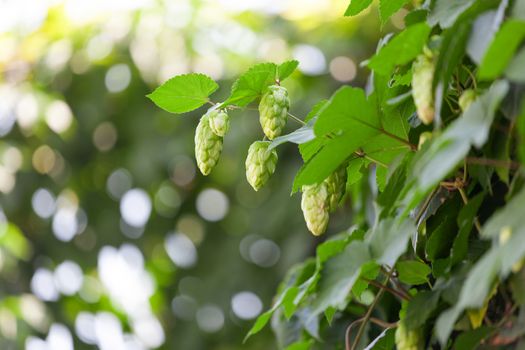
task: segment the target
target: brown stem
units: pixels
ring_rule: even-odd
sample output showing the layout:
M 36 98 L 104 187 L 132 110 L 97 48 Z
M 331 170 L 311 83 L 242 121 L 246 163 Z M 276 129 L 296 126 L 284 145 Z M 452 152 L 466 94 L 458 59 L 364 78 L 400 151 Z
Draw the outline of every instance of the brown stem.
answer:
M 401 291 L 396 290 L 380 283 L 374 280 L 366 279 L 368 278 L 363 278 L 365 281 L 374 286 L 378 288 L 383 289 L 388 292 L 404 300 L 410 300 L 410 296 L 405 293 Z
M 375 307 L 379 301 L 385 290 L 386 289 L 379 289 L 379 290 L 374 299 L 363 319 L 355 339 L 352 346 L 349 350 L 355 350 L 364 332 L 364 330 L 368 320 L 369 320 L 373 311 Z M 394 270 L 395 269 L 391 268 L 385 280 L 384 285 L 387 285 Z

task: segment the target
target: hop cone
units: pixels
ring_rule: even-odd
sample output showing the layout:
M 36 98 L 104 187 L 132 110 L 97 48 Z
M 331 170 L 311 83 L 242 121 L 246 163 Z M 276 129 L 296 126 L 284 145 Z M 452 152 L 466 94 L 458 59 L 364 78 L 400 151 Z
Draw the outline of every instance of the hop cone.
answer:
M 411 330 L 407 329 L 403 321 L 400 321 L 396 330 L 395 334 L 395 338 L 396 348 L 399 350 L 422 350 L 424 347 L 423 339 L 421 335 L 419 330 Z
M 259 105 L 260 121 L 264 134 L 271 140 L 280 135 L 285 127 L 287 120 L 287 115 L 290 103 L 287 90 L 283 87 L 277 85 L 273 85 L 268 88 L 268 91 L 263 96 Z
M 268 180 L 270 176 L 274 173 L 278 157 L 275 149 L 269 151 L 268 148 L 270 142 L 266 141 L 255 141 L 249 148 L 245 164 L 246 168 L 246 176 L 248 181 L 255 191 L 258 191 Z
M 459 99 L 458 103 L 462 111 L 465 112 L 468 108 L 475 100 L 477 95 L 475 91 L 471 89 L 468 89 L 463 92 L 459 98 Z
M 326 184 L 328 192 L 328 207 L 330 212 L 336 210 L 339 203 L 344 193 L 346 182 L 346 168 L 343 166 L 330 175 L 327 179 L 323 180 Z
M 318 236 L 325 232 L 329 218 L 329 206 L 328 202 L 329 194 L 326 182 L 323 181 L 319 184 L 303 186 L 302 191 L 301 208 L 308 228 L 313 235 Z
M 208 175 L 217 163 L 222 150 L 223 138 L 215 134 L 211 129 L 208 115 L 204 115 L 201 119 L 196 129 L 195 138 L 195 155 L 199 169 L 203 175 Z
M 414 61 L 412 68 L 413 72 L 412 81 L 412 93 L 417 110 L 418 118 L 425 124 L 429 124 L 433 121 L 434 115 L 434 107 L 432 91 L 432 83 L 434 72 L 434 64 L 432 58 L 426 54 L 422 54 Z
M 230 120 L 228 115 L 225 111 L 219 110 L 214 110 L 207 113 L 209 117 L 209 124 L 212 131 L 218 136 L 224 137 L 228 131 L 230 126 Z

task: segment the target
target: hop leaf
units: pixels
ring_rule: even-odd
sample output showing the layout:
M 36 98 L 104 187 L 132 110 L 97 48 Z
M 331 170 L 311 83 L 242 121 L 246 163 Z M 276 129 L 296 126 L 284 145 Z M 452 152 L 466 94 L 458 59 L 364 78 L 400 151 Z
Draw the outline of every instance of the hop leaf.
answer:
M 260 119 L 260 123 L 264 133 L 271 141 L 276 137 L 281 135 L 287 121 L 287 116 L 290 103 L 287 90 L 284 87 L 276 85 L 268 86 L 268 89 L 261 99 L 259 106 Z
M 248 181 L 255 191 L 258 191 L 268 180 L 270 176 L 274 173 L 278 157 L 275 149 L 269 150 L 267 149 L 271 142 L 265 141 L 255 141 L 249 148 L 245 164 L 246 168 L 246 176 Z
M 424 347 L 423 338 L 421 334 L 420 330 L 416 329 L 417 330 L 409 330 L 406 326 L 403 321 L 400 321 L 396 330 L 395 334 L 395 338 L 396 348 L 399 350 L 422 350 Z
M 330 212 L 336 210 L 342 197 L 344 193 L 346 182 L 346 167 L 342 166 L 328 177 L 328 178 L 324 180 L 327 186 L 328 194 L 328 207 Z
M 225 111 L 221 110 L 213 110 L 207 113 L 209 116 L 209 122 L 211 130 L 218 136 L 224 137 L 228 131 L 230 126 L 230 122 L 229 115 Z
M 195 138 L 195 155 L 198 167 L 203 175 L 208 175 L 218 162 L 222 150 L 223 142 L 223 138 L 215 134 L 211 129 L 208 114 L 205 114 L 201 119 L 196 129 Z
M 301 206 L 306 224 L 310 232 L 316 236 L 318 236 L 325 232 L 329 219 L 329 205 L 328 201 L 329 195 L 328 187 L 325 181 L 318 184 L 302 186 L 302 192 Z
M 477 96 L 476 92 L 472 89 L 468 89 L 464 91 L 463 92 L 459 98 L 458 103 L 462 111 L 465 112 L 468 108 L 475 100 Z
M 432 139 L 433 135 L 432 132 L 426 131 L 422 133 L 421 133 L 419 137 L 418 146 L 418 150 L 420 150 L 426 142 L 427 142 Z
M 420 120 L 425 124 L 430 124 L 434 118 L 434 104 L 432 92 L 432 85 L 434 70 L 435 69 L 433 59 L 427 54 L 421 54 L 416 59 L 412 67 L 413 72 L 412 79 L 412 93 L 417 110 L 417 114 Z

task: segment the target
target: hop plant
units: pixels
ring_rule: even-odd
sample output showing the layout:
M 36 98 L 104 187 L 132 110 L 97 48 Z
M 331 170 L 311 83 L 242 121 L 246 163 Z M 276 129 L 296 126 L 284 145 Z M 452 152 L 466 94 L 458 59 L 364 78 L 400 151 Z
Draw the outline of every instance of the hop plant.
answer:
M 421 133 L 419 137 L 418 146 L 418 150 L 420 150 L 426 142 L 430 141 L 431 140 L 433 136 L 432 132 L 426 131 L 422 133 Z
M 228 131 L 230 126 L 230 122 L 229 115 L 225 111 L 221 110 L 213 110 L 207 113 L 209 117 L 209 122 L 211 130 L 218 136 L 224 137 Z
M 260 102 L 259 107 L 260 118 L 259 118 L 264 134 L 271 140 L 280 135 L 281 135 L 287 121 L 287 116 L 290 103 L 287 90 L 283 86 L 273 85 L 268 87 L 267 91 L 263 96 Z
M 328 208 L 330 212 L 336 210 L 342 197 L 344 193 L 346 182 L 346 169 L 343 165 L 333 173 L 326 179 L 324 181 L 326 185 L 328 192 L 328 198 L 327 200 L 328 204 Z
M 275 170 L 278 157 L 275 149 L 269 150 L 268 149 L 270 142 L 266 141 L 256 141 L 250 145 L 245 163 L 246 169 L 246 176 L 248 181 L 255 191 L 258 191 L 268 180 Z
M 302 186 L 302 193 L 301 206 L 306 224 L 309 230 L 313 235 L 318 236 L 325 232 L 329 219 L 329 192 L 327 184 L 324 180 L 322 183 L 311 185 Z
M 463 113 L 464 112 L 468 109 L 468 108 L 475 100 L 477 96 L 476 92 L 472 89 L 468 89 L 463 91 L 463 92 L 459 98 L 458 103 Z
M 417 114 L 420 120 L 425 124 L 430 124 L 434 118 L 434 105 L 432 91 L 432 84 L 435 66 L 430 52 L 426 52 L 418 56 L 413 64 L 412 69 L 413 73 L 412 78 L 412 93 L 417 110 Z
M 198 167 L 203 175 L 208 175 L 218 162 L 222 150 L 223 142 L 223 138 L 215 134 L 210 126 L 209 114 L 205 114 L 200 120 L 195 133 L 195 155 Z
M 419 330 L 409 330 L 406 326 L 403 321 L 400 321 L 396 330 L 395 334 L 395 338 L 396 348 L 399 350 L 422 350 L 424 347 L 423 338 Z

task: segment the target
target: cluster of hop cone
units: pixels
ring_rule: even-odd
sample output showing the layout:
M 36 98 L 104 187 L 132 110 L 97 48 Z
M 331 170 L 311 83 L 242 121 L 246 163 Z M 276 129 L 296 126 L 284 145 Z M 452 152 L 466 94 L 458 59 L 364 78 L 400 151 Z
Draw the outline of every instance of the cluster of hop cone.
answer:
M 287 89 L 279 85 L 270 85 L 262 97 L 259 104 L 259 119 L 263 132 L 268 140 L 256 141 L 250 145 L 245 163 L 247 180 L 256 192 L 263 187 L 275 170 L 278 157 L 275 149 L 270 149 L 271 140 L 281 135 L 287 122 L 290 103 Z M 325 231 L 329 220 L 329 213 L 337 208 L 345 189 L 346 179 L 346 169 L 341 167 L 321 183 L 303 186 L 301 206 L 308 229 L 315 235 L 320 235 Z M 196 129 L 195 138 L 195 155 L 198 167 L 203 175 L 208 175 L 218 162 L 223 146 L 223 139 L 229 129 L 230 122 L 227 110 L 212 108 L 206 114 L 202 116 Z

